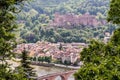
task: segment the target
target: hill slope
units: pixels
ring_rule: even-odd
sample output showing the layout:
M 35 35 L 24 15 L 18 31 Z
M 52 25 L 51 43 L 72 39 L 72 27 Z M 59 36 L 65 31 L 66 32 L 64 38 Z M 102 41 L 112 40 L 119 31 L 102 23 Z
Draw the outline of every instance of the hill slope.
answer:
M 34 1 L 29 3 L 25 3 L 25 6 L 23 11 L 19 14 L 18 15 L 18 21 L 22 27 L 20 29 L 20 34 L 18 34 L 21 38 L 25 39 L 28 42 L 36 42 L 39 40 L 41 40 L 53 42 L 87 42 L 92 38 L 97 38 L 102 40 L 106 35 L 105 34 L 107 33 L 112 34 L 112 32 L 115 28 L 115 26 L 110 24 L 105 23 L 101 25 L 94 25 L 94 28 L 93 25 L 88 25 L 88 23 L 84 24 L 82 23 L 86 22 L 88 22 L 84 20 L 86 18 L 84 17 L 81 19 L 82 18 L 76 18 L 76 16 L 80 17 L 87 13 L 89 13 L 90 16 L 94 16 L 95 20 L 99 22 L 105 20 L 107 11 L 109 7 L 109 0 L 70 0 L 34 0 Z M 56 12 L 57 13 L 61 16 L 61 14 L 64 18 L 67 14 L 69 17 L 69 19 L 58 17 L 59 16 L 55 17 Z M 80 19 L 84 21 L 83 22 L 79 24 L 70 24 L 74 22 L 75 23 L 77 23 L 77 19 Z M 51 27 L 51 22 L 55 21 L 55 25 L 57 23 L 57 19 L 60 24 L 60 26 L 52 25 Z M 61 22 L 61 21 L 66 21 L 62 23 Z M 66 25 L 61 25 L 64 23 Z M 93 18 L 92 21 L 94 21 Z M 56 18 L 56 22 L 55 20 Z M 88 19 L 90 20 L 92 19 Z M 71 19 L 71 23 L 70 21 Z M 74 18 L 76 19 L 73 19 Z

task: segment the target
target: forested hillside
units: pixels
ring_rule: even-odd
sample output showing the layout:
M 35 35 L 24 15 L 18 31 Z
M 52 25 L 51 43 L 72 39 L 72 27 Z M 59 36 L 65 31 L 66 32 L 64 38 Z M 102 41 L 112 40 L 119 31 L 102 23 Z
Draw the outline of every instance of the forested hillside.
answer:
M 24 10 L 20 13 L 17 16 L 18 22 L 21 27 L 19 28 L 20 33 L 17 33 L 19 37 L 20 37 L 28 42 L 37 42 L 38 40 L 42 41 L 43 40 L 53 42 L 87 42 L 92 38 L 96 38 L 102 40 L 106 35 L 107 37 L 106 33 L 110 33 L 111 36 L 113 29 L 114 31 L 116 27 L 114 25 L 110 24 L 109 24 L 105 21 L 108 8 L 109 8 L 109 0 L 33 0 L 33 1 L 29 3 L 25 3 L 25 7 L 23 7 Z

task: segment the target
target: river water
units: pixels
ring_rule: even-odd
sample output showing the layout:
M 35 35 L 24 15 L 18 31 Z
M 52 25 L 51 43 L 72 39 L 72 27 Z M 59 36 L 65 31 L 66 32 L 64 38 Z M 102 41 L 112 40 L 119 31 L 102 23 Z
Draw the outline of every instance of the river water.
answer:
M 32 66 L 34 67 L 36 72 L 38 76 L 41 76 L 49 74 L 62 72 L 69 71 L 71 69 L 62 68 L 54 67 L 50 67 L 36 66 Z M 73 75 L 69 75 L 71 76 L 67 79 L 70 80 L 74 80 L 74 79 Z M 56 77 L 56 79 L 54 80 L 61 80 L 60 76 Z
M 52 67 L 46 67 L 33 65 L 32 66 L 35 70 L 37 75 L 39 76 L 37 77 L 43 76 L 49 74 L 63 72 L 71 70 L 66 68 Z M 8 61 L 11 65 L 12 63 L 12 68 L 17 67 L 19 64 L 19 62 Z M 69 75 L 71 76 L 67 79 L 70 80 L 75 80 L 73 76 L 74 75 Z M 58 78 L 57 76 L 55 80 L 62 80 L 59 75 Z

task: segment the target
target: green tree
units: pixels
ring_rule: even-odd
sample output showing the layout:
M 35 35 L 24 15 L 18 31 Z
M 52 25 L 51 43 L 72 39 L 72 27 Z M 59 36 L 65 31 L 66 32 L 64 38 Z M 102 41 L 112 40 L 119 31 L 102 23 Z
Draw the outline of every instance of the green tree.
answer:
M 81 62 L 82 60 L 84 64 L 82 66 L 78 71 L 78 72 L 75 73 L 75 76 L 76 80 L 97 80 L 95 79 L 100 80 L 119 80 L 120 78 L 120 74 L 119 76 L 120 71 L 119 66 L 120 66 L 119 62 L 120 62 L 119 56 L 119 52 L 118 52 L 120 49 L 119 47 L 114 47 L 116 46 L 112 45 L 112 42 L 107 43 L 109 44 L 104 44 L 100 42 L 94 41 L 92 41 L 90 45 L 89 44 L 88 48 L 84 48 L 82 52 L 80 53 L 81 57 Z
M 34 77 L 36 76 L 35 72 L 34 72 L 32 67 L 29 65 L 31 64 L 29 58 L 27 54 L 28 52 L 24 49 L 22 53 L 21 59 L 22 57 L 21 64 L 19 67 L 21 67 L 23 70 L 24 77 L 29 79 L 32 80 L 29 78 Z
M 120 7 L 119 3 L 120 5 L 120 0 L 111 0 L 110 4 L 110 8 L 108 13 L 107 20 L 111 22 L 116 24 L 120 24 L 120 9 L 119 11 Z
M 88 48 L 84 48 L 82 52 L 80 53 L 81 57 L 81 62 L 82 60 L 84 64 L 82 66 L 78 71 L 78 72 L 75 73 L 75 76 L 76 80 L 120 80 L 120 54 L 119 56 L 120 50 L 120 36 L 119 38 L 120 33 L 120 29 L 116 29 L 113 35 L 114 36 L 112 36 L 110 41 L 106 44 L 100 42 L 94 41 L 92 41 L 90 45 L 89 44 Z M 120 23 L 119 19 L 120 21 L 120 17 L 119 13 L 120 13 L 119 7 L 120 9 L 119 3 L 120 5 L 120 0 L 111 0 L 110 7 L 110 9 L 108 13 L 108 21 L 112 22 L 113 23 L 118 24 Z
M 45 58 L 46 62 L 50 63 L 52 61 L 52 57 L 50 56 L 47 57 L 46 55 L 46 60 Z
M 63 48 L 61 43 L 60 42 L 59 49 L 60 50 L 64 49 Z
M 17 27 L 15 19 L 15 17 L 14 13 L 19 12 L 19 8 L 16 7 L 19 6 L 20 6 L 24 0 L 0 0 L 0 80 L 16 80 L 15 77 L 16 75 L 13 74 L 9 64 L 8 64 L 6 60 L 13 56 L 13 52 L 12 51 L 16 44 L 15 40 L 15 36 L 12 31 L 14 31 Z
M 38 57 L 38 61 L 41 62 L 42 62 L 42 57 L 40 57 L 42 56 Z
M 71 62 L 66 60 L 65 60 L 63 64 L 67 66 L 71 64 Z
M 45 60 L 45 57 L 43 57 L 41 58 L 42 64 Z
M 33 57 L 32 60 L 35 61 L 38 59 L 35 57 Z

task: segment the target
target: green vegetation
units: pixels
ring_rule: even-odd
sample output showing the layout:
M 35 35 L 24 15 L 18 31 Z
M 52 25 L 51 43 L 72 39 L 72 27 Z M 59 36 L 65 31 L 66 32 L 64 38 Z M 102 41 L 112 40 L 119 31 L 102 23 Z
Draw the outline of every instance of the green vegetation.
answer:
M 92 15 L 96 16 L 97 20 L 105 20 L 106 16 L 106 12 L 108 9 L 109 4 L 109 0 L 103 1 L 105 0 L 51 0 L 53 1 L 45 0 L 47 1 L 40 0 L 36 0 L 30 3 L 25 3 L 25 7 L 23 7 L 23 11 L 20 13 L 19 13 L 17 18 L 20 25 L 21 26 L 19 30 L 21 32 L 16 34 L 27 42 L 30 43 L 31 43 L 39 41 L 59 42 L 87 42 L 92 38 L 97 38 L 101 40 L 105 37 L 105 32 L 109 32 L 111 34 L 116 29 L 115 25 L 109 24 L 101 25 L 93 27 L 92 26 L 88 26 L 78 25 L 79 26 L 70 25 L 76 27 L 73 29 L 68 29 L 64 28 L 67 26 L 63 26 L 63 28 L 57 28 L 53 27 L 54 26 L 49 26 L 50 22 L 54 19 L 54 15 L 56 12 L 63 15 L 67 14 L 71 14 L 80 15 L 84 14 L 87 12 L 88 12 Z
M 0 80 L 29 80 L 29 79 L 24 77 L 24 74 L 21 74 L 22 69 L 17 71 L 16 73 L 16 70 L 11 69 L 11 65 L 6 61 L 9 60 L 13 57 L 14 57 L 14 54 L 12 50 L 14 49 L 16 45 L 15 34 L 14 35 L 13 31 L 16 30 L 17 26 L 15 19 L 15 15 L 13 15 L 21 10 L 19 9 L 22 5 L 24 1 L 25 0 L 0 0 Z
M 71 65 L 71 62 L 66 60 L 65 60 L 63 64 L 67 66 L 67 65 Z
M 120 54 L 119 56 L 120 50 L 120 28 L 116 30 L 115 30 L 113 35 L 110 40 L 107 44 L 105 44 L 101 42 L 95 41 L 91 41 L 91 44 L 87 47 L 89 48 L 84 48 L 82 52 L 80 53 L 81 57 L 81 62 L 82 60 L 84 64 L 83 65 L 78 71 L 78 72 L 75 73 L 75 76 L 76 80 L 120 80 Z M 120 7 L 120 6 L 117 6 L 120 4 L 120 0 L 111 0 L 110 9 L 108 13 L 108 21 L 118 24 L 120 23 L 119 21 L 120 17 L 119 13 L 120 11 L 116 9 L 119 9 Z
M 112 0 L 110 5 L 110 9 L 108 13 L 108 18 L 107 16 L 108 21 L 109 21 L 116 24 L 120 24 L 120 14 L 119 16 L 120 12 L 120 9 L 119 11 L 120 6 L 119 3 L 120 5 L 120 0 Z
M 28 4 L 28 2 L 24 2 L 25 4 L 24 11 L 23 11 L 17 16 L 18 20 L 19 26 L 23 26 L 18 29 L 22 32 L 18 33 L 17 34 L 17 38 L 18 36 L 24 39 L 28 42 L 35 42 L 39 40 L 43 40 L 53 42 L 88 42 L 88 39 L 93 38 L 103 39 L 105 35 L 103 34 L 108 31 L 111 35 L 113 30 L 115 31 L 112 37 L 109 42 L 105 44 L 102 42 L 95 41 L 91 41 L 91 44 L 80 53 L 81 57 L 81 61 L 82 60 L 84 64 L 83 65 L 75 75 L 76 80 L 107 80 L 120 80 L 120 54 L 119 56 L 120 50 L 120 29 L 119 29 L 115 30 L 116 29 L 115 25 L 109 24 L 108 24 L 100 26 L 95 26 L 95 27 L 79 25 L 74 29 L 59 28 L 49 27 L 49 21 L 53 20 L 55 12 L 59 12 L 61 14 L 76 13 L 74 14 L 81 15 L 87 12 L 91 14 L 96 16 L 98 20 L 101 20 L 105 18 L 106 14 L 106 10 L 108 9 L 108 5 L 109 1 L 99 0 L 50 0 L 52 1 L 46 0 L 36 0 L 35 2 Z M 10 60 L 11 57 L 14 57 L 14 53 L 12 51 L 13 49 L 16 45 L 16 38 L 13 32 L 13 31 L 17 29 L 17 25 L 15 19 L 15 13 L 19 12 L 24 0 L 1 0 L 0 3 L 0 80 L 34 80 L 30 78 L 34 76 L 34 73 L 29 65 L 30 65 L 28 60 L 27 53 L 24 49 L 22 56 L 21 65 L 20 67 L 15 69 L 15 70 L 11 69 L 11 67 L 6 60 Z M 110 9 L 108 13 L 108 21 L 116 24 L 120 24 L 120 4 L 120 0 L 111 0 Z M 48 62 L 49 64 L 51 61 L 51 57 L 39 57 L 38 60 L 43 62 L 44 61 Z M 65 63 L 67 65 L 69 64 L 66 60 Z M 47 1 L 49 3 L 46 5 Z M 36 60 L 36 57 L 35 59 L 32 60 Z M 38 3 L 40 2 L 41 4 Z M 92 6 L 94 7 L 89 7 Z
M 42 62 L 46 62 L 51 63 L 52 61 L 52 57 L 50 56 L 44 56 L 46 57 L 41 57 L 35 58 L 37 57 L 31 57 L 31 60 L 36 61 Z
M 32 79 L 32 77 L 36 77 L 35 71 L 34 73 L 32 66 L 31 68 L 30 64 L 31 64 L 29 60 L 29 58 L 27 54 L 28 53 L 25 49 L 22 53 L 21 60 L 22 58 L 21 63 L 21 65 L 17 68 L 23 68 L 23 73 L 25 78 L 30 79 Z

